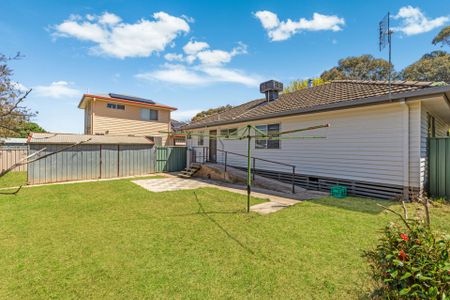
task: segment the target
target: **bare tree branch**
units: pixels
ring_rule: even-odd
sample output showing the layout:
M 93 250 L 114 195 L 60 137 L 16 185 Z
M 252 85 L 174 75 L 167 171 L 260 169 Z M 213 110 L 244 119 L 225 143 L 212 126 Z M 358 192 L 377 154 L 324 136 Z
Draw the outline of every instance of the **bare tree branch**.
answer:
M 28 95 L 29 95 L 32 90 L 33 89 L 30 89 L 16 101 L 14 105 L 12 105 L 10 109 L 9 109 L 5 112 L 2 114 L 0 114 L 0 117 L 4 117 L 9 115 L 13 113 L 18 107 L 19 104 L 25 100 Z
M 387 207 L 377 203 L 377 205 L 391 212 L 400 217 L 402 221 L 403 221 L 407 228 L 411 230 L 411 229 L 406 219 L 399 213 Z

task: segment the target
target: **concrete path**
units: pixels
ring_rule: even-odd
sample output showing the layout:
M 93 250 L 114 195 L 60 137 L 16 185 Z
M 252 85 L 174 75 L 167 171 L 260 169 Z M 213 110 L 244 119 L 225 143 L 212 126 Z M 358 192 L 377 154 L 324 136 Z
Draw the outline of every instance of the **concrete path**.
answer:
M 210 184 L 197 180 L 185 179 L 174 177 L 159 179 L 151 179 L 133 180 L 132 182 L 150 191 L 155 192 L 163 192 L 181 190 L 195 189 L 205 187 L 209 187 Z
M 162 192 L 180 190 L 194 189 L 206 187 L 210 187 L 232 192 L 246 195 L 246 190 L 245 186 L 232 184 L 228 184 L 221 182 L 209 180 L 193 179 L 184 179 L 169 175 L 169 178 L 159 179 L 152 179 L 134 180 L 133 182 L 146 189 L 153 192 Z M 269 200 L 269 202 L 258 204 L 251 207 L 251 211 L 252 211 L 262 214 L 267 214 L 272 213 L 296 204 L 302 200 L 306 200 L 325 197 L 328 193 L 304 190 L 300 191 L 295 194 L 289 194 L 258 188 L 252 188 L 252 196 L 257 198 Z

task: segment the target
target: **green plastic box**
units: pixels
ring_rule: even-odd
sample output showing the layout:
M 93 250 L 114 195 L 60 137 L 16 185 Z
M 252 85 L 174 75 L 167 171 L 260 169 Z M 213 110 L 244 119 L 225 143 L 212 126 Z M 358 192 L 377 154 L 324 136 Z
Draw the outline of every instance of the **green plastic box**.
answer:
M 335 185 L 337 186 L 333 186 L 330 188 L 330 192 L 331 196 L 335 197 L 336 198 L 343 198 L 347 197 L 347 187 L 343 186 L 341 186 Z

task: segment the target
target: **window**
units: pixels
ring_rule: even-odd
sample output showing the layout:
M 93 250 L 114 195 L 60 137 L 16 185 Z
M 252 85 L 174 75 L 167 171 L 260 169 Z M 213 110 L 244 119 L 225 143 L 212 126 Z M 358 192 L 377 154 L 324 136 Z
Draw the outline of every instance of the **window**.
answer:
M 236 128 L 233 128 L 229 129 L 222 129 L 220 132 L 221 137 L 233 137 L 237 136 L 237 130 Z
M 258 149 L 279 149 L 280 147 L 280 141 L 277 139 L 273 139 L 269 137 L 261 137 L 259 138 L 257 137 L 255 141 L 255 148 Z M 273 135 L 274 137 L 278 137 L 277 133 L 279 132 L 280 128 L 280 124 L 270 124 L 266 125 L 259 125 L 255 127 L 260 131 L 264 132 L 266 134 Z M 260 136 L 263 134 L 259 134 Z M 258 136 L 258 132 L 257 135 Z
M 107 103 L 107 108 L 113 109 L 124 110 L 125 110 L 125 105 L 112 103 Z
M 204 144 L 204 135 L 203 137 L 204 132 L 199 132 L 198 141 L 198 146 L 203 146 Z
M 149 109 L 141 109 L 141 119 L 144 120 L 149 121 L 154 120 L 158 120 L 158 112 L 157 110 Z

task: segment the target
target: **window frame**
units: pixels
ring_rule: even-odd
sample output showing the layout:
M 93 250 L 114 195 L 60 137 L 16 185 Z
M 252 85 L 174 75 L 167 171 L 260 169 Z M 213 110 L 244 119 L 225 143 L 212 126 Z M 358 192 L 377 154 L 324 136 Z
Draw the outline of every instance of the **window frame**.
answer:
M 237 133 L 238 129 L 236 128 L 229 128 L 225 129 L 221 129 L 220 132 L 220 136 L 222 137 L 226 136 L 227 137 L 233 137 L 237 136 Z
M 198 133 L 200 134 L 199 135 L 197 139 L 197 145 L 200 146 L 204 146 L 204 135 L 203 137 L 204 132 L 202 131 Z
M 281 144 L 280 140 L 273 140 L 269 138 L 260 138 L 256 137 L 255 140 L 255 149 L 258 150 L 276 150 L 281 149 Z M 268 134 L 272 132 L 280 132 L 281 124 L 279 123 L 273 123 L 271 124 L 262 124 L 255 126 L 258 129 Z M 277 127 L 277 130 L 271 129 L 269 128 L 272 127 Z M 258 136 L 258 133 L 256 133 L 256 136 Z
M 159 111 L 157 110 L 145 108 L 141 108 L 140 111 L 140 116 L 141 120 L 146 121 L 159 121 Z M 152 117 L 152 112 L 154 113 L 153 118 Z M 148 115 L 146 117 L 144 114 L 144 113 Z M 154 118 L 155 116 L 156 114 L 156 118 Z
M 110 109 L 121 110 L 125 110 L 125 105 L 121 104 L 119 104 L 108 102 L 106 105 L 107 108 Z

